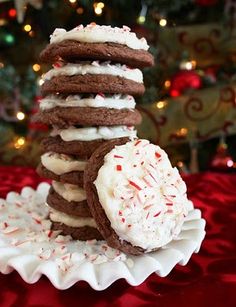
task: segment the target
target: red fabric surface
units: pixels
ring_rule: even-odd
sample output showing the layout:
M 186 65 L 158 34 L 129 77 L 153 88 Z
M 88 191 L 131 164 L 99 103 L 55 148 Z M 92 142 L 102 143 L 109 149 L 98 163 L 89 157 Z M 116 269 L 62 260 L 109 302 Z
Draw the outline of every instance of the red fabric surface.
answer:
M 30 306 L 69 306 L 166 306 L 200 307 L 209 306 L 219 307 L 224 306 L 236 306 L 236 174 L 203 173 L 186 177 L 185 180 L 188 186 L 188 194 L 190 199 L 194 201 L 196 207 L 201 209 L 204 217 L 207 221 L 207 234 L 199 254 L 193 255 L 189 263 L 185 267 L 177 266 L 165 279 L 153 274 L 140 286 L 132 287 L 123 280 L 119 280 L 106 290 L 99 292 L 94 291 L 87 283 L 83 282 L 78 283 L 68 290 L 62 291 L 56 290 L 44 276 L 37 284 L 30 285 L 24 282 L 16 272 L 6 275 L 0 274 L 0 307 L 15 306 L 19 307 Z M 20 191 L 23 186 L 28 185 L 34 188 L 41 181 L 32 169 L 26 168 L 0 167 L 0 196 L 4 197 L 8 191 Z

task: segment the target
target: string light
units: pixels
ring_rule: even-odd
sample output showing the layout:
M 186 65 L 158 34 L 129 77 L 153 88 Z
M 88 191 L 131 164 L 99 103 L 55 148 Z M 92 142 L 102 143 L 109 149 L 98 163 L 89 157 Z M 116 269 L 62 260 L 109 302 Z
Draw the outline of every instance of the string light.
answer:
M 9 17 L 14 18 L 15 18 L 17 14 L 16 10 L 12 8 L 12 10 L 11 8 L 8 12 Z
M 0 26 L 3 26 L 7 24 L 7 20 L 3 18 L 0 18 Z
M 42 86 L 44 83 L 43 77 L 42 79 L 41 77 L 38 81 L 39 86 Z
M 141 24 L 145 23 L 146 19 L 146 17 L 144 16 L 139 16 L 137 19 L 137 23 Z
M 198 63 L 194 60 L 191 61 L 191 62 L 193 69 L 195 69 L 197 64 Z
M 35 36 L 35 32 L 31 30 L 28 34 L 29 34 L 30 37 L 34 37 Z
M 159 109 L 160 109 L 164 108 L 167 104 L 167 102 L 165 101 L 159 101 L 156 103 L 156 107 Z
M 14 145 L 16 149 L 18 149 L 22 147 L 25 143 L 25 138 L 24 137 L 20 137 L 15 141 Z
M 166 80 L 164 84 L 165 88 L 169 88 L 171 85 L 171 81 L 170 80 Z
M 10 44 L 14 43 L 15 40 L 13 35 L 11 34 L 7 34 L 5 37 L 5 39 L 6 43 Z
M 176 135 L 181 136 L 186 136 L 188 132 L 188 129 L 186 128 L 183 128 L 179 129 L 176 133 Z
M 106 5 L 102 2 L 95 2 L 93 5 L 95 14 L 97 15 L 101 15 L 103 13 L 103 9 L 105 6 Z
M 181 168 L 182 168 L 184 164 L 183 163 L 182 161 L 178 161 L 177 164 L 178 167 Z
M 77 2 L 77 0 L 69 0 L 69 2 L 73 4 Z
M 0 69 L 3 68 L 4 68 L 4 63 L 0 62 Z
M 30 32 L 32 28 L 31 25 L 27 24 L 26 25 L 25 24 L 23 28 L 25 32 Z
M 84 10 L 82 7 L 78 7 L 80 8 L 77 8 L 76 12 L 80 15 L 83 14 Z
M 19 121 L 21 121 L 25 119 L 25 114 L 23 112 L 19 111 L 20 112 L 17 112 L 16 116 Z
M 180 64 L 180 68 L 182 69 L 191 70 L 196 68 L 196 64 L 197 64 L 195 60 L 190 60 L 192 61 L 182 61 Z
M 232 160 L 228 160 L 227 163 L 228 168 L 229 167 L 233 167 L 234 166 L 234 162 Z
M 167 24 L 167 20 L 165 18 L 161 18 L 159 21 L 159 25 L 163 27 L 165 27 Z
M 38 72 L 41 68 L 41 66 L 40 65 L 36 63 L 36 64 L 33 65 L 32 68 L 35 72 Z
M 190 62 L 186 62 L 185 67 L 187 70 L 192 70 L 192 63 Z

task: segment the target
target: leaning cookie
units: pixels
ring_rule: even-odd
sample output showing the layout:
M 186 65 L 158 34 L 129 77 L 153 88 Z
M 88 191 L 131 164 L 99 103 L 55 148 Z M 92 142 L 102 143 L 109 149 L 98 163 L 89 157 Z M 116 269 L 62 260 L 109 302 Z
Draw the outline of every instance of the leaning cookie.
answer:
M 146 252 L 151 252 L 165 245 L 176 237 L 180 231 L 185 217 L 192 206 L 186 195 L 186 186 L 179 174 L 176 168 L 172 168 L 167 155 L 160 147 L 149 143 L 147 140 L 138 140 L 127 142 L 113 140 L 98 148 L 88 161 L 84 175 L 84 186 L 87 196 L 87 200 L 91 213 L 96 221 L 99 230 L 109 245 L 126 253 L 137 255 Z
M 139 39 L 134 32 L 131 32 L 131 29 L 126 26 L 120 28 L 108 26 L 102 26 L 94 24 L 91 24 L 84 27 L 80 25 L 69 31 L 62 29 L 55 29 L 50 39 L 50 43 L 42 52 L 40 56 L 41 60 L 47 63 L 55 63 L 58 59 L 62 59 L 68 62 L 88 59 L 99 60 L 108 60 L 119 63 L 123 63 L 135 67 L 140 67 L 152 66 L 154 62 L 153 57 L 148 51 L 149 47 L 144 37 Z

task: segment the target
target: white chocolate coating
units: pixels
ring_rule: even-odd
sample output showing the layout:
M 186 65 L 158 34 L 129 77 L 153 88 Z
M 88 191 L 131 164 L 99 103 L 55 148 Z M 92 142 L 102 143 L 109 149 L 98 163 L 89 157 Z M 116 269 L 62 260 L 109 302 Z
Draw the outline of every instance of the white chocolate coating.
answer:
M 64 154 L 60 154 L 52 152 L 47 152 L 41 156 L 41 162 L 44 167 L 50 171 L 58 175 L 60 175 L 74 171 L 84 171 L 87 162 L 82 160 L 75 159 L 68 155 Z
M 137 136 L 137 131 L 133 129 L 135 128 L 133 127 L 121 126 L 114 126 L 108 127 L 104 126 L 94 127 L 78 128 L 71 126 L 73 127 L 69 127 L 66 129 L 54 129 L 51 134 L 51 136 L 61 135 L 60 136 L 63 141 L 91 141 L 99 139 L 107 140 L 117 138 L 125 137 L 129 137 L 131 140 L 136 138 Z
M 135 33 L 131 32 L 129 27 L 125 26 L 122 28 L 107 26 L 102 26 L 90 24 L 85 27 L 84 28 L 82 24 L 73 29 L 69 31 L 61 28 L 56 28 L 50 37 L 50 43 L 58 43 L 65 40 L 75 40 L 80 42 L 93 43 L 104 43 L 108 42 L 121 44 L 129 47 L 133 49 L 139 49 L 148 50 L 149 47 L 145 38 L 138 39 Z
M 40 110 L 47 110 L 56 107 L 88 107 L 99 108 L 101 107 L 119 109 L 134 109 L 136 104 L 133 96 L 117 94 L 108 96 L 109 95 L 96 94 L 98 95 L 91 95 L 91 97 L 86 98 L 82 98 L 81 95 L 71 95 L 64 99 L 54 96 L 49 96 L 41 99 L 40 104 Z
M 54 77 L 63 75 L 64 76 L 84 75 L 88 74 L 97 75 L 101 74 L 117 76 L 127 79 L 132 80 L 139 83 L 143 83 L 143 76 L 141 70 L 137 69 L 138 68 L 132 69 L 125 65 L 117 64 L 110 64 L 110 62 L 102 62 L 95 61 L 91 62 L 83 62 L 76 64 L 68 63 L 63 66 L 51 69 L 43 75 L 43 81 L 52 79 Z
M 84 190 L 76 185 L 69 184 L 65 183 L 58 182 L 56 181 L 52 181 L 52 185 L 57 194 L 58 194 L 63 198 L 69 202 L 73 201 L 78 202 L 80 202 L 86 199 L 86 194 Z
M 185 217 L 191 208 L 191 202 L 187 199 L 186 192 L 186 186 L 181 178 L 177 169 L 172 167 L 166 153 L 158 146 L 151 144 L 146 140 L 137 140 L 126 143 L 125 145 L 117 146 L 105 156 L 103 165 L 99 170 L 98 175 L 94 183 L 98 192 L 99 200 L 113 228 L 121 240 L 125 240 L 129 242 L 134 246 L 138 246 L 148 251 L 158 248 L 166 244 L 176 237 L 180 231 Z
M 62 223 L 70 227 L 81 227 L 88 226 L 92 227 L 97 228 L 95 221 L 93 218 L 86 217 L 82 217 L 72 216 L 56 210 L 52 208 L 50 208 L 50 212 L 49 216 L 52 221 Z

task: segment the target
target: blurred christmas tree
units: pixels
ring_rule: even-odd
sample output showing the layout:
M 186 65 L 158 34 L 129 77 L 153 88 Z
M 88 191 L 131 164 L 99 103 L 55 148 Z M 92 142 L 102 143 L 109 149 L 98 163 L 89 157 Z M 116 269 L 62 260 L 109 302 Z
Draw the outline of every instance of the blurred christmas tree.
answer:
M 156 57 L 156 67 L 145 70 L 145 78 L 147 89 L 145 96 L 138 103 L 145 119 L 139 130 L 139 136 L 148 138 L 166 148 L 175 164 L 184 170 L 197 171 L 200 163 L 200 168 L 215 167 L 214 158 L 221 159 L 221 169 L 236 169 L 235 157 L 236 106 L 236 2 L 232 0 L 184 0 L 180 1 L 170 0 L 139 0 L 114 0 L 99 2 L 88 0 L 47 0 L 18 0 L 12 1 L 0 0 L 0 128 L 1 140 L 0 159 L 6 163 L 35 164 L 38 158 L 38 140 L 32 140 L 37 134 L 42 135 L 43 127 L 32 124 L 29 119 L 37 107 L 38 94 L 37 87 L 41 80 L 41 75 L 46 69 L 38 64 L 38 55 L 48 41 L 48 37 L 55 27 L 62 27 L 69 29 L 78 25 L 93 22 L 118 26 L 127 25 L 140 36 L 146 36 L 151 46 L 151 51 Z M 219 141 L 222 149 L 222 136 L 228 144 L 227 153 L 219 156 L 216 148 Z

